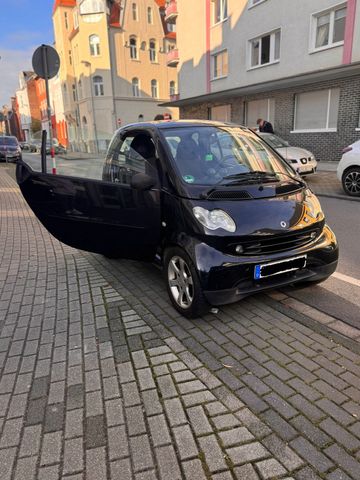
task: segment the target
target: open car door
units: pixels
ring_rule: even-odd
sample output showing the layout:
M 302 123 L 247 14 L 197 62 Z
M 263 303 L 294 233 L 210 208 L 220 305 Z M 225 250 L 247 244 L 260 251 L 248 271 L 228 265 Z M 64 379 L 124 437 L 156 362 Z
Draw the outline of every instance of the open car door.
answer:
M 23 162 L 17 164 L 17 180 L 24 197 L 36 216 L 51 234 L 62 242 L 73 247 L 113 257 L 151 260 L 154 256 L 160 240 L 161 223 L 160 212 L 160 191 L 159 176 L 156 168 L 155 149 L 145 158 L 132 148 L 136 135 L 128 133 L 123 139 L 117 134 L 112 141 L 104 166 L 97 178 L 88 178 L 69 176 L 65 174 L 57 175 L 36 172 Z M 88 160 L 81 160 L 82 164 Z

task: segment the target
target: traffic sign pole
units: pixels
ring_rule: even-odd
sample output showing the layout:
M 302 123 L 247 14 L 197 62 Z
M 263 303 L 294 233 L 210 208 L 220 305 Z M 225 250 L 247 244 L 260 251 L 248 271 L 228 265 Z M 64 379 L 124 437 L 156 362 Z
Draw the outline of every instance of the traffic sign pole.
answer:
M 53 142 L 53 137 L 51 117 L 51 110 L 49 88 L 49 79 L 55 77 L 59 71 L 60 63 L 60 59 L 58 54 L 54 48 L 44 44 L 37 48 L 33 55 L 32 60 L 33 68 L 37 75 L 45 80 L 47 104 L 47 110 L 49 129 L 49 133 L 50 149 L 52 161 L 52 173 L 56 175 L 56 169 L 55 152 Z M 45 151 L 44 155 L 45 157 L 42 161 L 42 172 L 46 174 L 46 145 L 43 145 Z M 43 139 L 46 138 L 43 134 Z
M 52 162 L 52 173 L 56 175 L 56 164 L 54 148 L 53 143 L 53 137 L 51 117 L 51 107 L 50 103 L 49 84 L 48 64 L 47 59 L 47 46 L 43 44 L 42 49 L 42 55 L 45 77 L 46 96 L 47 100 L 47 111 L 49 130 L 49 134 L 50 150 Z

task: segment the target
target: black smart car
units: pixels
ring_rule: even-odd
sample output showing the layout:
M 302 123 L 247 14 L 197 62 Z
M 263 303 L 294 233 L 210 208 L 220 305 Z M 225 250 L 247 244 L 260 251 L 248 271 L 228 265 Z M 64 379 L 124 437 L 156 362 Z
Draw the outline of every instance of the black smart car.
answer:
M 338 245 L 334 234 L 327 225 L 318 199 L 296 173 L 277 153 L 252 131 L 235 125 L 214 122 L 183 121 L 177 122 L 144 123 L 129 125 L 117 131 L 112 140 L 105 160 L 101 179 L 97 180 L 36 173 L 23 163 L 17 166 L 17 178 L 24 197 L 43 224 L 59 240 L 74 247 L 114 257 L 148 260 L 161 259 L 169 295 L 174 307 L 186 317 L 196 317 L 207 311 L 211 305 L 221 305 L 234 302 L 252 293 L 299 282 L 317 283 L 326 279 L 335 271 L 338 259 Z

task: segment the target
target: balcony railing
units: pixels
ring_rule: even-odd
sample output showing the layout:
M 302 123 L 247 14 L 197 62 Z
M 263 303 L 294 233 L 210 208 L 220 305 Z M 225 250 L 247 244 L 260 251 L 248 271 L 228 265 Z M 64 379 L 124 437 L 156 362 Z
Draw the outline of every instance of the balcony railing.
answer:
M 178 65 L 179 61 L 179 53 L 178 49 L 173 49 L 168 52 L 167 53 L 167 66 L 171 67 L 175 67 Z
M 165 10 L 165 21 L 169 23 L 176 23 L 176 20 L 178 15 L 177 2 L 176 0 L 171 0 Z
M 180 95 L 178 94 L 171 94 L 170 97 L 170 101 L 173 102 L 178 101 L 180 99 Z

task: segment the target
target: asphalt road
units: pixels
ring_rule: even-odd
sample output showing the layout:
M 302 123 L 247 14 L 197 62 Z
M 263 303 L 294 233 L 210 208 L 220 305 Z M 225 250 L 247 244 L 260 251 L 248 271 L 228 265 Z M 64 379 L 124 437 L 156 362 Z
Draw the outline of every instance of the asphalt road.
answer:
M 321 310 L 328 314 L 344 321 L 353 326 L 360 327 L 360 221 L 360 202 L 324 197 L 319 197 L 328 223 L 336 234 L 340 247 L 340 257 L 337 272 L 325 282 L 317 286 L 298 289 L 292 288 L 286 289 L 287 294 Z
M 322 206 L 329 224 L 337 236 L 340 246 L 340 258 L 337 273 L 321 285 L 302 288 L 293 287 L 285 289 L 287 294 L 304 302 L 330 315 L 340 319 L 354 326 L 360 327 L 360 245 L 360 202 L 324 197 L 320 197 Z M 64 157 L 56 160 L 57 173 L 97 179 L 101 179 L 102 174 L 103 158 L 82 159 L 76 160 Z M 40 170 L 40 155 L 24 153 L 23 158 L 34 170 Z M 49 156 L 47 161 L 49 173 L 52 167 L 52 162 Z

